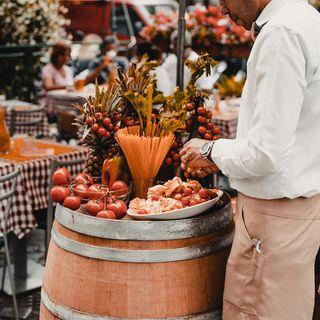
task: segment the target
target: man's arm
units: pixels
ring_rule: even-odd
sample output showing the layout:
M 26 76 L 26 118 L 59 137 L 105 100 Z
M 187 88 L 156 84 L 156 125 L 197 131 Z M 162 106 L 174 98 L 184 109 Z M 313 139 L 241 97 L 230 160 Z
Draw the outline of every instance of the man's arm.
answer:
M 295 139 L 295 134 L 306 89 L 306 80 L 305 59 L 296 35 L 282 26 L 272 26 L 267 33 L 261 34 L 257 56 L 257 62 L 255 66 L 255 86 L 247 89 L 255 91 L 254 105 L 255 109 L 252 121 L 249 125 L 249 131 L 246 139 L 227 140 L 223 139 L 216 141 L 212 151 L 212 158 L 225 175 L 235 178 L 246 178 L 254 176 L 261 176 L 273 174 L 281 170 L 284 160 L 289 156 L 288 152 Z

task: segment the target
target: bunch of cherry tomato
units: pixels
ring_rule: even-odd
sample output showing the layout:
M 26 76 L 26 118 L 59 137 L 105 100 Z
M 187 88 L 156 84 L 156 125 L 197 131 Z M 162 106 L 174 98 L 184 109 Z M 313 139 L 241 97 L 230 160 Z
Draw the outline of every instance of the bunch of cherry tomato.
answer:
M 129 192 L 129 186 L 123 181 L 117 180 L 110 186 L 95 183 L 93 177 L 92 177 L 85 173 L 81 173 L 74 177 L 73 179 L 67 169 L 63 167 L 56 170 L 53 175 L 52 178 L 54 185 L 50 191 L 50 197 L 55 202 L 63 204 L 63 206 L 72 210 L 78 210 L 83 203 L 87 212 L 87 213 L 98 218 L 115 219 L 121 219 L 126 215 L 127 207 L 125 202 L 117 198 L 126 194 Z

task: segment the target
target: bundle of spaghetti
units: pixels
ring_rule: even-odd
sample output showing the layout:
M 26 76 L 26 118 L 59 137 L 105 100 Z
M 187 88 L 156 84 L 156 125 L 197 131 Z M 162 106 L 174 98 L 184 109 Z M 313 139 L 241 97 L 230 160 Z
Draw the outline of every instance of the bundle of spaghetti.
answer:
M 158 172 L 164 160 L 167 153 L 173 144 L 174 136 L 172 132 L 167 132 L 161 129 L 161 128 L 158 124 L 149 122 L 145 130 L 144 130 L 139 126 L 135 126 L 122 129 L 117 132 L 116 138 L 127 160 L 133 179 L 136 191 L 136 195 L 141 198 L 146 197 L 148 187 L 152 187 L 152 183 Z

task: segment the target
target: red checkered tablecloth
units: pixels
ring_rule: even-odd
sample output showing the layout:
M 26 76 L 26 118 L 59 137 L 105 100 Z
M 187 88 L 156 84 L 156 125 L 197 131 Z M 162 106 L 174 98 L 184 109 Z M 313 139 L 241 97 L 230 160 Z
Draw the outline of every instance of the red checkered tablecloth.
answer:
M 225 138 L 230 139 L 234 139 L 236 138 L 237 128 L 238 119 L 236 118 L 234 119 L 225 119 L 227 120 L 221 119 L 214 119 L 213 121 L 215 125 L 219 127 L 221 134 L 222 137 Z
M 21 126 L 18 124 L 15 125 L 15 134 L 26 134 L 34 136 L 41 136 L 48 137 L 49 135 L 49 129 L 48 120 L 46 114 L 42 111 L 38 111 L 40 112 L 31 113 L 33 114 L 18 113 L 16 117 L 16 123 L 29 121 L 36 117 L 36 118 L 41 117 L 42 121 L 38 124 L 25 126 Z M 8 128 L 10 128 L 11 116 L 11 109 L 8 108 L 6 111 L 6 116 L 5 114 L 6 121 Z M 32 109 L 32 105 L 31 107 L 27 107 L 31 109 Z
M 9 218 L 7 230 L 10 232 L 12 231 L 20 238 L 38 226 L 37 225 L 34 214 L 35 211 L 46 208 L 48 203 L 49 187 L 49 180 L 51 161 L 55 158 L 60 161 L 67 161 L 85 158 L 87 153 L 86 149 L 78 147 L 71 151 L 66 153 L 54 156 L 49 156 L 21 162 L 7 161 L 0 161 L 0 175 L 4 175 L 14 171 L 19 164 L 21 167 L 20 175 L 17 182 L 17 189 L 12 202 L 12 207 Z M 72 166 L 68 169 L 72 175 L 80 172 L 84 169 L 82 164 Z M 0 206 L 0 232 L 2 231 L 3 225 L 3 216 L 6 203 L 2 203 Z M 10 185 L 8 183 L 0 185 L 0 193 L 10 190 Z

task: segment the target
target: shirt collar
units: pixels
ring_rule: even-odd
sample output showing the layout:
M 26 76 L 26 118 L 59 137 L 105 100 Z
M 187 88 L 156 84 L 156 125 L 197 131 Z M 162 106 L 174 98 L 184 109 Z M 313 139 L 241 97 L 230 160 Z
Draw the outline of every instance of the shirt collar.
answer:
M 268 22 L 273 15 L 282 7 L 290 3 L 299 2 L 307 2 L 307 0 L 271 0 L 263 10 L 255 22 L 259 27 L 263 25 Z

